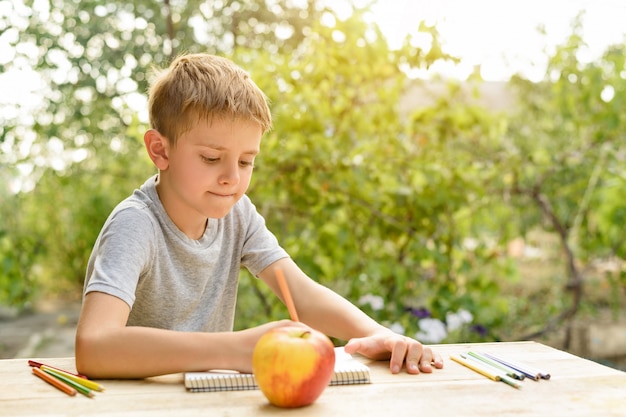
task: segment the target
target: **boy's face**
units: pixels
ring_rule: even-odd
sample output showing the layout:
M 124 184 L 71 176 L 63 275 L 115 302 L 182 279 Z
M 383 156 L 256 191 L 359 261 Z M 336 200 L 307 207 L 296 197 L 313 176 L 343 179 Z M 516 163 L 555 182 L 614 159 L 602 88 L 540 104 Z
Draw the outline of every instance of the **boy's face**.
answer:
M 255 156 L 259 153 L 262 132 L 260 126 L 254 122 L 219 118 L 208 121 L 201 121 L 192 129 L 180 136 L 175 146 L 168 146 L 167 169 L 161 169 L 158 189 L 165 208 L 172 219 L 182 231 L 188 234 L 182 223 L 187 224 L 195 220 L 205 222 L 207 218 L 223 218 L 246 191 L 250 183 Z

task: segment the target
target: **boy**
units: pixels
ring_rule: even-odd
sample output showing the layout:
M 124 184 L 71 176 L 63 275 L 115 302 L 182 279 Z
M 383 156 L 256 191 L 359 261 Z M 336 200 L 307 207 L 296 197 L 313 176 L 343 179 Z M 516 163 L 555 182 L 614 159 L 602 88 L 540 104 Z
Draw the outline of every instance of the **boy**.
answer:
M 150 128 L 144 135 L 145 148 L 159 172 L 115 208 L 105 223 L 95 244 L 87 269 L 82 309 L 76 333 L 76 365 L 79 372 L 94 378 L 140 378 L 169 373 L 215 369 L 233 369 L 250 373 L 254 346 L 259 338 L 271 328 L 289 325 L 310 326 L 326 334 L 348 341 L 345 351 L 377 359 L 390 359 L 390 371 L 397 374 L 405 364 L 408 373 L 429 372 L 444 365 L 441 357 L 411 338 L 394 333 L 375 322 L 347 300 L 306 276 L 279 245 L 246 194 L 262 135 L 271 128 L 271 116 L 265 96 L 244 71 L 226 59 L 205 54 L 179 56 L 168 69 L 158 74 L 149 91 Z M 262 280 L 282 299 L 274 274 L 276 267 L 281 268 L 288 281 L 302 324 L 284 320 L 236 332 L 232 331 L 239 272 L 241 265 Z

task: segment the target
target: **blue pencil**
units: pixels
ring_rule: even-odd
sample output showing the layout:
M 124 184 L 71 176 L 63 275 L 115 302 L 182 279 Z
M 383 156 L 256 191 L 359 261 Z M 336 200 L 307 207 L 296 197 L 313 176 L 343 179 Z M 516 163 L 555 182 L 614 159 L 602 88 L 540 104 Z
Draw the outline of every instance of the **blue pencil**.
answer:
M 505 360 L 501 358 L 485 353 L 484 355 L 490 359 L 494 360 L 504 365 L 514 369 L 525 374 L 529 378 L 537 381 L 540 379 L 550 379 L 550 374 L 541 372 L 529 366 L 517 363 L 513 363 Z
M 525 374 L 522 373 L 517 370 L 510 367 L 487 357 L 483 354 L 476 352 L 471 351 L 467 353 L 475 358 L 480 360 L 502 371 L 507 375 L 511 377 L 519 380 L 523 380 L 525 378 Z
M 522 387 L 519 382 L 503 373 L 503 371 L 473 357 L 462 354 L 457 357 L 451 355 L 451 359 L 495 381 L 499 381 L 518 389 Z

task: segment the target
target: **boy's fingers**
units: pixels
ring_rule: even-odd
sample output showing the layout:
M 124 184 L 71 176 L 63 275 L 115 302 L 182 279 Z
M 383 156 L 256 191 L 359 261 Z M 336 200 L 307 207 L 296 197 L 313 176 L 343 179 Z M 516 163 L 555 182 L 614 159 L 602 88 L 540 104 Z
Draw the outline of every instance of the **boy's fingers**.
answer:
M 430 348 L 423 348 L 422 351 L 422 355 L 420 359 L 419 366 L 420 370 L 423 372 L 427 373 L 431 373 L 433 370 L 432 366 L 433 358 L 433 354 Z
M 408 374 L 417 374 L 421 371 L 428 372 L 423 366 L 424 352 L 421 344 L 417 343 L 412 343 L 409 347 L 406 357 L 406 366 Z
M 391 372 L 395 374 L 400 372 L 407 356 L 407 351 L 408 345 L 405 340 L 401 339 L 396 341 L 393 345 L 391 350 L 392 352 L 390 362 L 390 368 Z
M 444 363 L 443 359 L 439 354 L 435 354 L 434 356 L 433 363 L 436 369 L 441 369 L 444 367 Z
M 360 341 L 357 339 L 350 339 L 344 347 L 344 349 L 347 353 L 352 354 L 356 353 L 359 349 L 361 345 Z

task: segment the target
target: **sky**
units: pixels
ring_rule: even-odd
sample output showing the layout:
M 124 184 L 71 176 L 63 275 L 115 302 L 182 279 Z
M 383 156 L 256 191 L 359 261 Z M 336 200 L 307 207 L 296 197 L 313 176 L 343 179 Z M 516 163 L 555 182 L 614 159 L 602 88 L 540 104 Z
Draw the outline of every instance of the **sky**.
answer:
M 397 45 L 407 34 L 416 33 L 417 24 L 423 20 L 429 23 L 434 23 L 442 36 L 446 52 L 463 59 L 462 64 L 455 68 L 437 66 L 436 71 L 461 79 L 466 78 L 476 65 L 481 65 L 481 74 L 485 80 L 506 80 L 515 72 L 522 72 L 530 79 L 538 80 L 544 68 L 546 55 L 543 50 L 553 51 L 556 45 L 562 44 L 571 32 L 571 23 L 580 11 L 584 11 L 583 22 L 583 38 L 589 48 L 587 55 L 578 59 L 590 61 L 601 54 L 608 45 L 623 42 L 626 31 L 626 1 L 622 0 L 378 0 L 373 8 L 373 18 L 385 33 L 391 46 Z M 546 37 L 541 37 L 536 30 L 539 24 L 545 25 Z M 346 0 L 357 4 L 361 0 Z
M 462 59 L 461 64 L 454 66 L 450 63 L 435 65 L 430 71 L 463 80 L 480 64 L 482 78 L 489 81 L 506 81 L 513 73 L 520 72 L 531 80 L 539 80 L 543 77 L 546 57 L 543 49 L 553 50 L 556 45 L 562 44 L 571 31 L 571 22 L 581 10 L 585 11 L 583 22 L 584 39 L 589 45 L 588 55 L 578 58 L 590 61 L 603 52 L 608 45 L 623 41 L 626 30 L 626 0 L 328 0 L 330 4 L 340 12 L 343 4 L 345 10 L 351 10 L 350 4 L 361 5 L 375 1 L 371 18 L 379 25 L 387 37 L 391 48 L 398 44 L 409 34 L 416 34 L 419 22 L 423 20 L 436 25 L 442 37 L 445 52 Z M 0 104 L 27 103 L 36 103 L 41 86 L 35 73 L 22 69 L 0 75 Z M 0 38 L 0 61 L 11 60 L 6 43 L 12 41 L 6 32 Z M 545 25 L 547 37 L 542 39 L 536 29 L 539 24 Z M 0 7 L 0 13 L 7 13 L 7 7 Z M 8 2 L 0 1 L 0 5 L 8 6 Z M 416 76 L 428 77 L 423 73 Z

